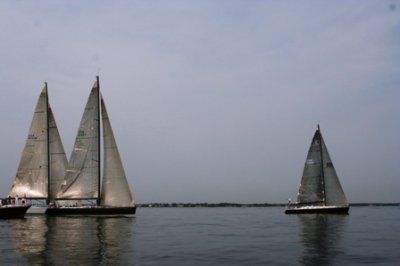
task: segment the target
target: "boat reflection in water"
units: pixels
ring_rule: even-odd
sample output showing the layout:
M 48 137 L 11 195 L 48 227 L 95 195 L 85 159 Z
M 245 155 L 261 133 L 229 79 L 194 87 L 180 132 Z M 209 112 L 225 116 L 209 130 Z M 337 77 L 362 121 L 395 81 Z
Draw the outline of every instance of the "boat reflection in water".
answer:
M 302 228 L 300 231 L 300 238 L 303 243 L 304 250 L 299 262 L 301 265 L 332 265 L 336 256 L 342 252 L 339 244 L 348 216 L 344 215 L 322 214 L 303 214 L 298 216 L 302 224 Z
M 45 262 L 42 257 L 46 249 L 46 237 L 47 231 L 46 220 L 44 216 L 29 216 L 29 218 L 10 224 L 10 241 L 9 242 L 13 249 L 17 254 L 21 254 L 26 259 L 28 263 L 24 263 L 20 261 L 21 257 L 18 257 L 17 264 L 22 264 L 39 265 Z M 15 257 L 14 258 L 10 258 L 10 262 L 16 262 Z
M 22 255 L 30 265 L 69 265 L 88 264 L 92 265 L 107 264 L 113 265 L 128 264 L 134 250 L 132 241 L 134 228 L 135 219 L 130 217 L 58 217 L 35 216 L 30 218 L 25 219 L 25 223 L 20 223 L 13 226 L 12 231 L 14 235 L 10 238 L 15 241 L 15 250 Z

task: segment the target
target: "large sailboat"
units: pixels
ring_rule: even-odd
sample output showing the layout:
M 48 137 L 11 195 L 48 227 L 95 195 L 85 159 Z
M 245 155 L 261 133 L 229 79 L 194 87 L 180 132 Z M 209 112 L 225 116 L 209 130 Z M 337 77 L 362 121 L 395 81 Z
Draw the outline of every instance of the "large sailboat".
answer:
M 51 215 L 131 215 L 135 214 L 136 208 L 123 167 L 109 119 L 103 98 L 100 93 L 99 79 L 98 76 L 90 94 L 80 124 L 71 156 L 68 165 L 64 179 L 53 205 L 47 209 L 46 214 Z M 101 120 L 102 124 L 104 145 L 103 172 L 102 184 L 101 181 L 101 151 L 100 138 Z
M 286 214 L 307 213 L 328 213 L 347 214 L 349 210 L 349 205 L 340 183 L 331 159 L 324 141 L 319 125 L 314 135 L 307 155 L 296 203 L 291 206 L 290 202 L 288 207 L 285 211 Z
M 27 213 L 44 213 L 49 202 L 54 199 L 64 177 L 67 160 L 53 113 L 49 103 L 47 83 L 46 82 L 37 102 L 31 124 L 15 178 L 14 182 L 8 196 L 9 200 L 16 198 L 27 200 L 33 206 Z

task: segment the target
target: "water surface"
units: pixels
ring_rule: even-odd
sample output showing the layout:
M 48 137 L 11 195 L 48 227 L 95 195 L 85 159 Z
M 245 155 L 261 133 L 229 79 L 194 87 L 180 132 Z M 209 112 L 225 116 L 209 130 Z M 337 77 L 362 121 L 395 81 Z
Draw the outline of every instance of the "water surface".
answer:
M 253 208 L 230 208 L 138 208 L 136 218 L 70 217 L 27 216 L 24 220 L 0 220 L 0 264 L 25 265 L 58 265 L 62 264 L 101 265 L 293 265 L 395 265 L 400 262 L 400 231 L 400 207 L 352 207 L 349 215 L 319 215 L 315 214 L 299 215 L 285 215 L 281 207 Z

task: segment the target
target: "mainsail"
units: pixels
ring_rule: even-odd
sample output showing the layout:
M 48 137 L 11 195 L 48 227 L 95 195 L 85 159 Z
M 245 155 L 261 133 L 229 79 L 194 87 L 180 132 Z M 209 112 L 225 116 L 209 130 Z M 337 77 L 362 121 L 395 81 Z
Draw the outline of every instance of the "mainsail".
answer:
M 341 186 L 324 141 L 319 126 L 315 133 L 310 146 L 307 156 L 301 181 L 299 192 L 297 198 L 297 203 L 300 205 L 327 206 L 346 206 L 348 205 L 346 197 Z
M 99 170 L 99 159 L 100 155 L 99 144 L 99 129 L 100 125 L 99 116 L 99 93 L 98 82 L 95 82 L 87 102 L 84 113 L 81 120 L 74 146 L 68 165 L 63 183 L 60 190 L 57 195 L 57 199 L 98 199 L 99 193 L 98 183 L 100 171 Z
M 110 206 L 131 207 L 135 205 L 131 194 L 122 163 L 112 129 L 108 115 L 103 98 L 101 96 L 101 110 L 103 126 L 104 152 L 103 179 L 102 183 L 101 204 L 103 206 Z
M 59 189 L 61 180 L 65 173 L 65 169 L 67 161 L 64 149 L 56 123 L 55 119 L 48 100 L 47 83 L 46 83 L 39 97 L 33 117 L 24 149 L 21 158 L 14 183 L 9 194 L 10 197 L 25 197 L 29 199 L 45 199 L 49 200 L 54 197 L 55 191 Z
M 17 197 L 15 196 L 37 199 L 46 199 L 48 196 L 48 124 L 47 117 L 48 107 L 47 86 L 45 86 L 41 92 L 35 110 L 23 152 L 20 161 L 14 183 L 9 194 L 10 197 Z

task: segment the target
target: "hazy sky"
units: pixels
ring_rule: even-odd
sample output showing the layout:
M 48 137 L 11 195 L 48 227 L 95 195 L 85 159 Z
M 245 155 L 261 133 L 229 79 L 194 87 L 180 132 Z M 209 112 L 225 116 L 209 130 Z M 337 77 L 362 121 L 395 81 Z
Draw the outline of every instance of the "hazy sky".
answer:
M 136 202 L 286 202 L 288 197 L 296 197 L 307 151 L 318 122 L 344 190 L 350 202 L 400 202 L 400 1 L 246 1 L 89 1 L 5 1 L 0 1 L 0 105 L 1 137 L 0 167 L 1 171 L 0 196 L 5 197 L 12 185 L 37 100 L 44 82 L 48 81 L 50 101 L 69 157 L 82 113 L 96 75 L 100 75 L 101 88 L 130 184 Z

